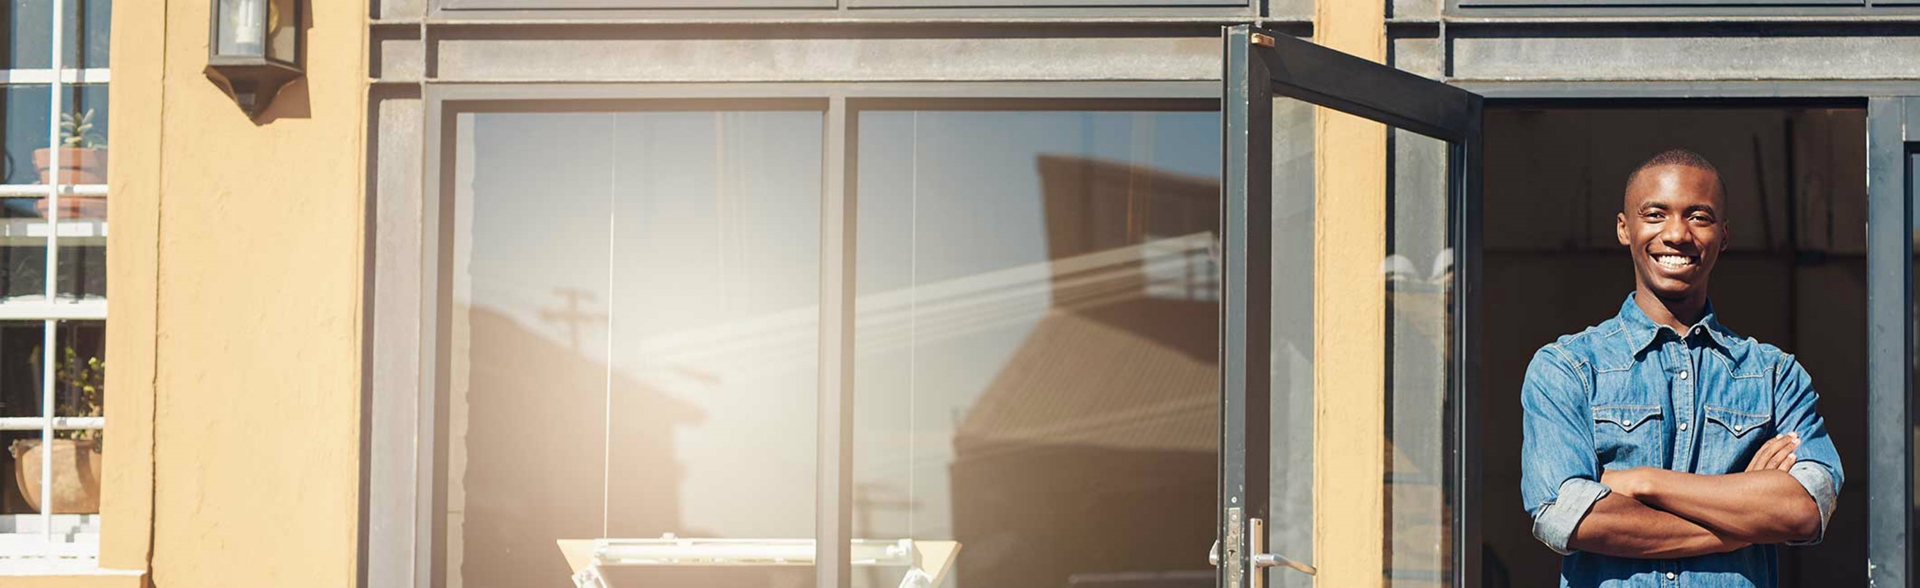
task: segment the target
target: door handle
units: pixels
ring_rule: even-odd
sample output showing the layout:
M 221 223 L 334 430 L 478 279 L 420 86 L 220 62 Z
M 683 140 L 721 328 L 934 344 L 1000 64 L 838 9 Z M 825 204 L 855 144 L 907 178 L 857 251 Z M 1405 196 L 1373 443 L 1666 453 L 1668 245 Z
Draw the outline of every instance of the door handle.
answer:
M 1312 566 L 1293 560 L 1281 555 L 1265 552 L 1265 537 L 1264 520 L 1257 518 L 1249 518 L 1246 535 L 1251 563 L 1256 570 L 1277 567 L 1288 568 L 1309 575 L 1316 575 L 1317 569 Z M 1208 557 L 1209 563 L 1217 568 L 1220 564 L 1220 543 L 1217 539 L 1210 549 Z M 1252 586 L 1258 588 L 1264 585 L 1264 574 L 1254 573 L 1252 579 Z

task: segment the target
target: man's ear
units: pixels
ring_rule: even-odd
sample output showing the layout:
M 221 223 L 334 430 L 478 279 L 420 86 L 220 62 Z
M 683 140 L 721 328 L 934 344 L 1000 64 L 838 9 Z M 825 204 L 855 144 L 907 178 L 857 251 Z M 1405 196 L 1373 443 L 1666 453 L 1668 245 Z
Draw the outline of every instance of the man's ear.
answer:
M 1627 227 L 1627 221 L 1624 211 L 1616 214 L 1616 236 L 1619 244 L 1623 246 L 1631 246 L 1631 241 Z
M 1723 221 L 1721 225 L 1721 232 L 1720 251 L 1724 252 L 1730 245 L 1731 239 L 1730 222 Z

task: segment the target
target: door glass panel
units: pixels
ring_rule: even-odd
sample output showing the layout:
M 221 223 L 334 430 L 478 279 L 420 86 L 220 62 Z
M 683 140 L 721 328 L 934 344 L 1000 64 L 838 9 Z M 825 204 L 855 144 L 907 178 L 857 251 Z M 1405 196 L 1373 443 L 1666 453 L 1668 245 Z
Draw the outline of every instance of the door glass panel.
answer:
M 1451 502 L 1448 490 L 1449 424 L 1447 406 L 1451 382 L 1453 248 L 1450 243 L 1448 190 L 1450 145 L 1445 141 L 1398 129 L 1391 131 L 1388 255 L 1382 266 L 1388 299 L 1387 464 L 1387 537 L 1390 545 L 1387 577 L 1391 586 L 1449 586 L 1451 573 Z
M 1270 431 L 1268 551 L 1298 562 L 1313 563 L 1314 422 L 1314 167 L 1313 136 L 1316 109 L 1311 104 L 1288 98 L 1273 100 L 1272 244 L 1270 257 L 1273 269 L 1270 344 Z M 1313 586 L 1313 577 L 1287 569 L 1268 572 L 1269 588 L 1305 588 Z
M 1214 244 L 1219 218 L 1220 116 L 1212 111 L 928 110 L 858 111 L 858 205 L 853 528 L 855 539 L 912 540 L 924 548 L 961 547 L 953 562 L 922 561 L 944 586 L 1213 586 L 1204 551 L 1213 539 L 1219 403 L 1216 361 L 1218 281 Z M 855 566 L 854 586 L 895 587 L 911 569 Z
M 566 586 L 570 572 L 556 539 L 753 539 L 751 558 L 779 548 L 775 540 L 810 540 L 814 535 L 821 142 L 823 127 L 822 112 L 471 113 L 458 115 L 454 192 L 449 394 L 446 408 L 445 575 L 447 587 Z M 807 566 L 634 566 L 603 569 L 611 585 L 806 586 L 814 575 Z

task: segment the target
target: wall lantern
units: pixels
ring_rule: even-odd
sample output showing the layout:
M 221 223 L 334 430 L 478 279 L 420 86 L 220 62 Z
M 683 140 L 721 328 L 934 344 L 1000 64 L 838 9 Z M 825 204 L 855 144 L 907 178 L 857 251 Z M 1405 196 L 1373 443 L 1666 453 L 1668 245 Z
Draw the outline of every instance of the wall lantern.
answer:
M 212 4 L 209 51 L 206 75 L 226 90 L 251 119 L 264 111 L 282 86 L 304 74 L 300 64 L 302 17 L 300 9 L 301 0 L 210 0 Z

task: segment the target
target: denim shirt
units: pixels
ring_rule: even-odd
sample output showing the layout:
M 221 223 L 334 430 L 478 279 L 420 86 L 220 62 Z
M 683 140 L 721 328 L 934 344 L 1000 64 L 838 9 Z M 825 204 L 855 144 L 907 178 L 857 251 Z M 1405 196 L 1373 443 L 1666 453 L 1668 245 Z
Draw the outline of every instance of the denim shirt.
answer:
M 1718 323 L 1709 303 L 1703 318 L 1683 335 L 1648 318 L 1629 296 L 1615 317 L 1579 333 L 1565 336 L 1537 351 L 1527 370 L 1521 396 L 1524 419 L 1522 494 L 1536 538 L 1563 555 L 1560 586 L 1606 586 L 1772 587 L 1777 585 L 1776 545 L 1756 545 L 1725 553 L 1669 560 L 1624 558 L 1569 550 L 1568 539 L 1595 502 L 1611 491 L 1599 481 L 1604 470 L 1647 466 L 1700 474 L 1741 473 L 1763 443 L 1777 435 L 1797 431 L 1802 441 L 1790 472 L 1809 492 L 1821 514 L 1820 532 L 1807 545 L 1823 537 L 1845 474 L 1816 407 L 1818 396 L 1807 373 L 1793 357 L 1773 346 L 1738 336 Z

